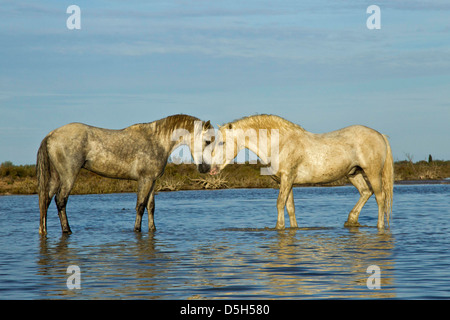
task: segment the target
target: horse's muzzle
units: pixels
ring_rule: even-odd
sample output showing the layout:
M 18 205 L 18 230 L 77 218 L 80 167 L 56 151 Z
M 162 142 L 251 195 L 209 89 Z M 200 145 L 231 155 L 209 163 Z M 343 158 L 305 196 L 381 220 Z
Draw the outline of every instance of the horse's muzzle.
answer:
M 217 175 L 219 172 L 220 171 L 217 166 L 213 166 L 215 167 L 212 167 L 209 173 L 211 174 L 209 175 Z
M 210 172 L 211 166 L 208 164 L 206 163 L 202 163 L 197 165 L 197 168 L 200 173 L 206 173 Z

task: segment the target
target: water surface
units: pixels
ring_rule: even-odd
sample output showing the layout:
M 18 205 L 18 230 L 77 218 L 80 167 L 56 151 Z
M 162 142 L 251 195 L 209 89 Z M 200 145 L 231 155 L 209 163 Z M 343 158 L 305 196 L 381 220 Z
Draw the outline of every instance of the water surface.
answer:
M 156 232 L 148 233 L 146 215 L 143 221 L 143 233 L 133 232 L 136 194 L 83 195 L 70 197 L 67 210 L 73 234 L 69 236 L 62 235 L 54 202 L 50 207 L 48 218 L 48 236 L 40 237 L 38 233 L 38 196 L 0 196 L 0 299 L 304 299 L 339 298 L 450 299 L 450 224 L 450 185 L 406 185 L 394 187 L 394 210 L 390 229 L 381 232 L 376 229 L 377 209 L 375 199 L 371 198 L 360 215 L 360 223 L 368 227 L 350 228 L 342 227 L 359 196 L 354 187 L 314 188 L 294 188 L 297 218 L 300 228 L 281 231 L 274 230 L 277 215 L 275 206 L 278 189 L 248 189 L 204 191 L 185 191 L 161 193 L 156 196 Z M 81 273 L 81 289 L 70 290 L 67 286 L 67 268 L 71 265 L 79 266 Z M 367 268 L 373 264 L 380 268 L 380 289 L 369 290 L 367 286 Z

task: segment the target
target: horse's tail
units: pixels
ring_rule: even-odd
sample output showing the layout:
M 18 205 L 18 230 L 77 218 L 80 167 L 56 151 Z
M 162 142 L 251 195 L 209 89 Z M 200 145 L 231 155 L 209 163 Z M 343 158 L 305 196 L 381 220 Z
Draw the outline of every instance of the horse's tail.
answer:
M 387 152 L 385 161 L 382 173 L 382 191 L 384 194 L 385 204 L 384 202 L 385 213 L 388 226 L 391 214 L 392 216 L 393 196 L 394 174 L 394 166 L 392 152 L 387 136 L 383 135 L 386 144 Z
M 38 151 L 37 156 L 36 171 L 38 186 L 39 203 L 40 213 L 40 224 L 39 233 L 44 234 L 46 233 L 46 218 L 48 206 L 51 200 L 49 194 L 49 189 L 51 173 L 50 161 L 48 153 L 48 149 L 47 144 L 48 136 L 43 139 L 43 140 Z

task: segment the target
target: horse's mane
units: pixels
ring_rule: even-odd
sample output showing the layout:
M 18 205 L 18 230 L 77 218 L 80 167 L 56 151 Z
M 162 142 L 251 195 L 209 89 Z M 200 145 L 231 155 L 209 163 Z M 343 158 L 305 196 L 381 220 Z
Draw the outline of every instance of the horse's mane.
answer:
M 283 118 L 276 115 L 263 114 L 254 115 L 243 117 L 226 124 L 223 126 L 231 126 L 229 125 L 240 127 L 247 127 L 255 129 L 255 130 L 260 129 L 281 129 L 279 130 L 288 129 L 299 129 L 305 131 L 302 127 Z
M 156 131 L 156 132 L 167 133 L 171 134 L 175 129 L 185 129 L 191 132 L 194 130 L 194 125 L 195 121 L 200 121 L 202 120 L 193 116 L 182 114 L 175 114 L 177 115 L 172 115 L 152 122 L 135 124 L 129 128 L 149 130 L 150 129 Z
M 172 115 L 162 119 L 156 121 L 158 125 L 166 128 L 170 130 L 176 128 L 182 128 L 191 131 L 193 130 L 195 121 L 201 121 L 201 120 L 195 117 L 189 115 L 181 114 L 175 114 L 177 115 Z

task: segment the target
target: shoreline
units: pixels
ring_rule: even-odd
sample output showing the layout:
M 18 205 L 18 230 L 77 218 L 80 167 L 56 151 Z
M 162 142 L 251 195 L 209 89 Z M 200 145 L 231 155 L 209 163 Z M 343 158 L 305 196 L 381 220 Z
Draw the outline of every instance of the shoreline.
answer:
M 450 184 L 450 178 L 445 178 L 447 179 L 431 180 L 402 180 L 396 181 L 395 180 L 394 185 L 415 185 L 426 184 L 424 185 L 433 184 Z
M 178 164 L 168 163 L 165 169 L 165 173 L 156 181 L 155 192 L 190 190 L 238 189 L 243 188 L 269 188 L 278 189 L 278 184 L 271 176 L 261 175 L 260 169 L 267 166 L 260 163 L 254 164 L 230 164 L 218 175 L 200 174 L 194 164 Z M 450 184 L 450 161 L 434 161 L 430 163 L 423 161 L 416 163 L 402 161 L 394 163 L 394 185 L 433 184 Z M 35 165 L 16 166 L 9 162 L 0 163 L 0 195 L 29 195 L 37 193 L 37 181 Z M 123 193 L 135 193 L 137 189 L 137 181 L 105 178 L 82 168 L 70 194 L 100 194 Z M 351 185 L 348 178 L 344 177 L 332 183 L 295 185 L 295 187 L 327 187 Z
M 260 187 L 243 186 L 239 187 L 234 187 L 212 188 L 183 188 L 172 190 L 160 190 L 155 193 L 157 194 L 163 192 L 190 191 L 207 191 L 216 190 L 239 189 L 279 189 L 276 187 Z M 433 180 L 400 180 L 394 182 L 394 186 L 399 185 L 450 185 L 450 177 L 445 179 Z M 349 182 L 344 184 L 338 184 L 334 185 L 330 184 L 302 185 L 295 185 L 294 188 L 331 188 L 347 186 L 353 186 Z M 94 195 L 107 194 L 136 193 L 136 191 L 128 190 L 126 191 L 98 192 L 99 193 L 71 193 L 71 195 Z M 26 196 L 37 195 L 37 192 L 27 193 L 11 193 L 7 192 L 3 193 L 0 192 L 0 197 L 5 196 Z

